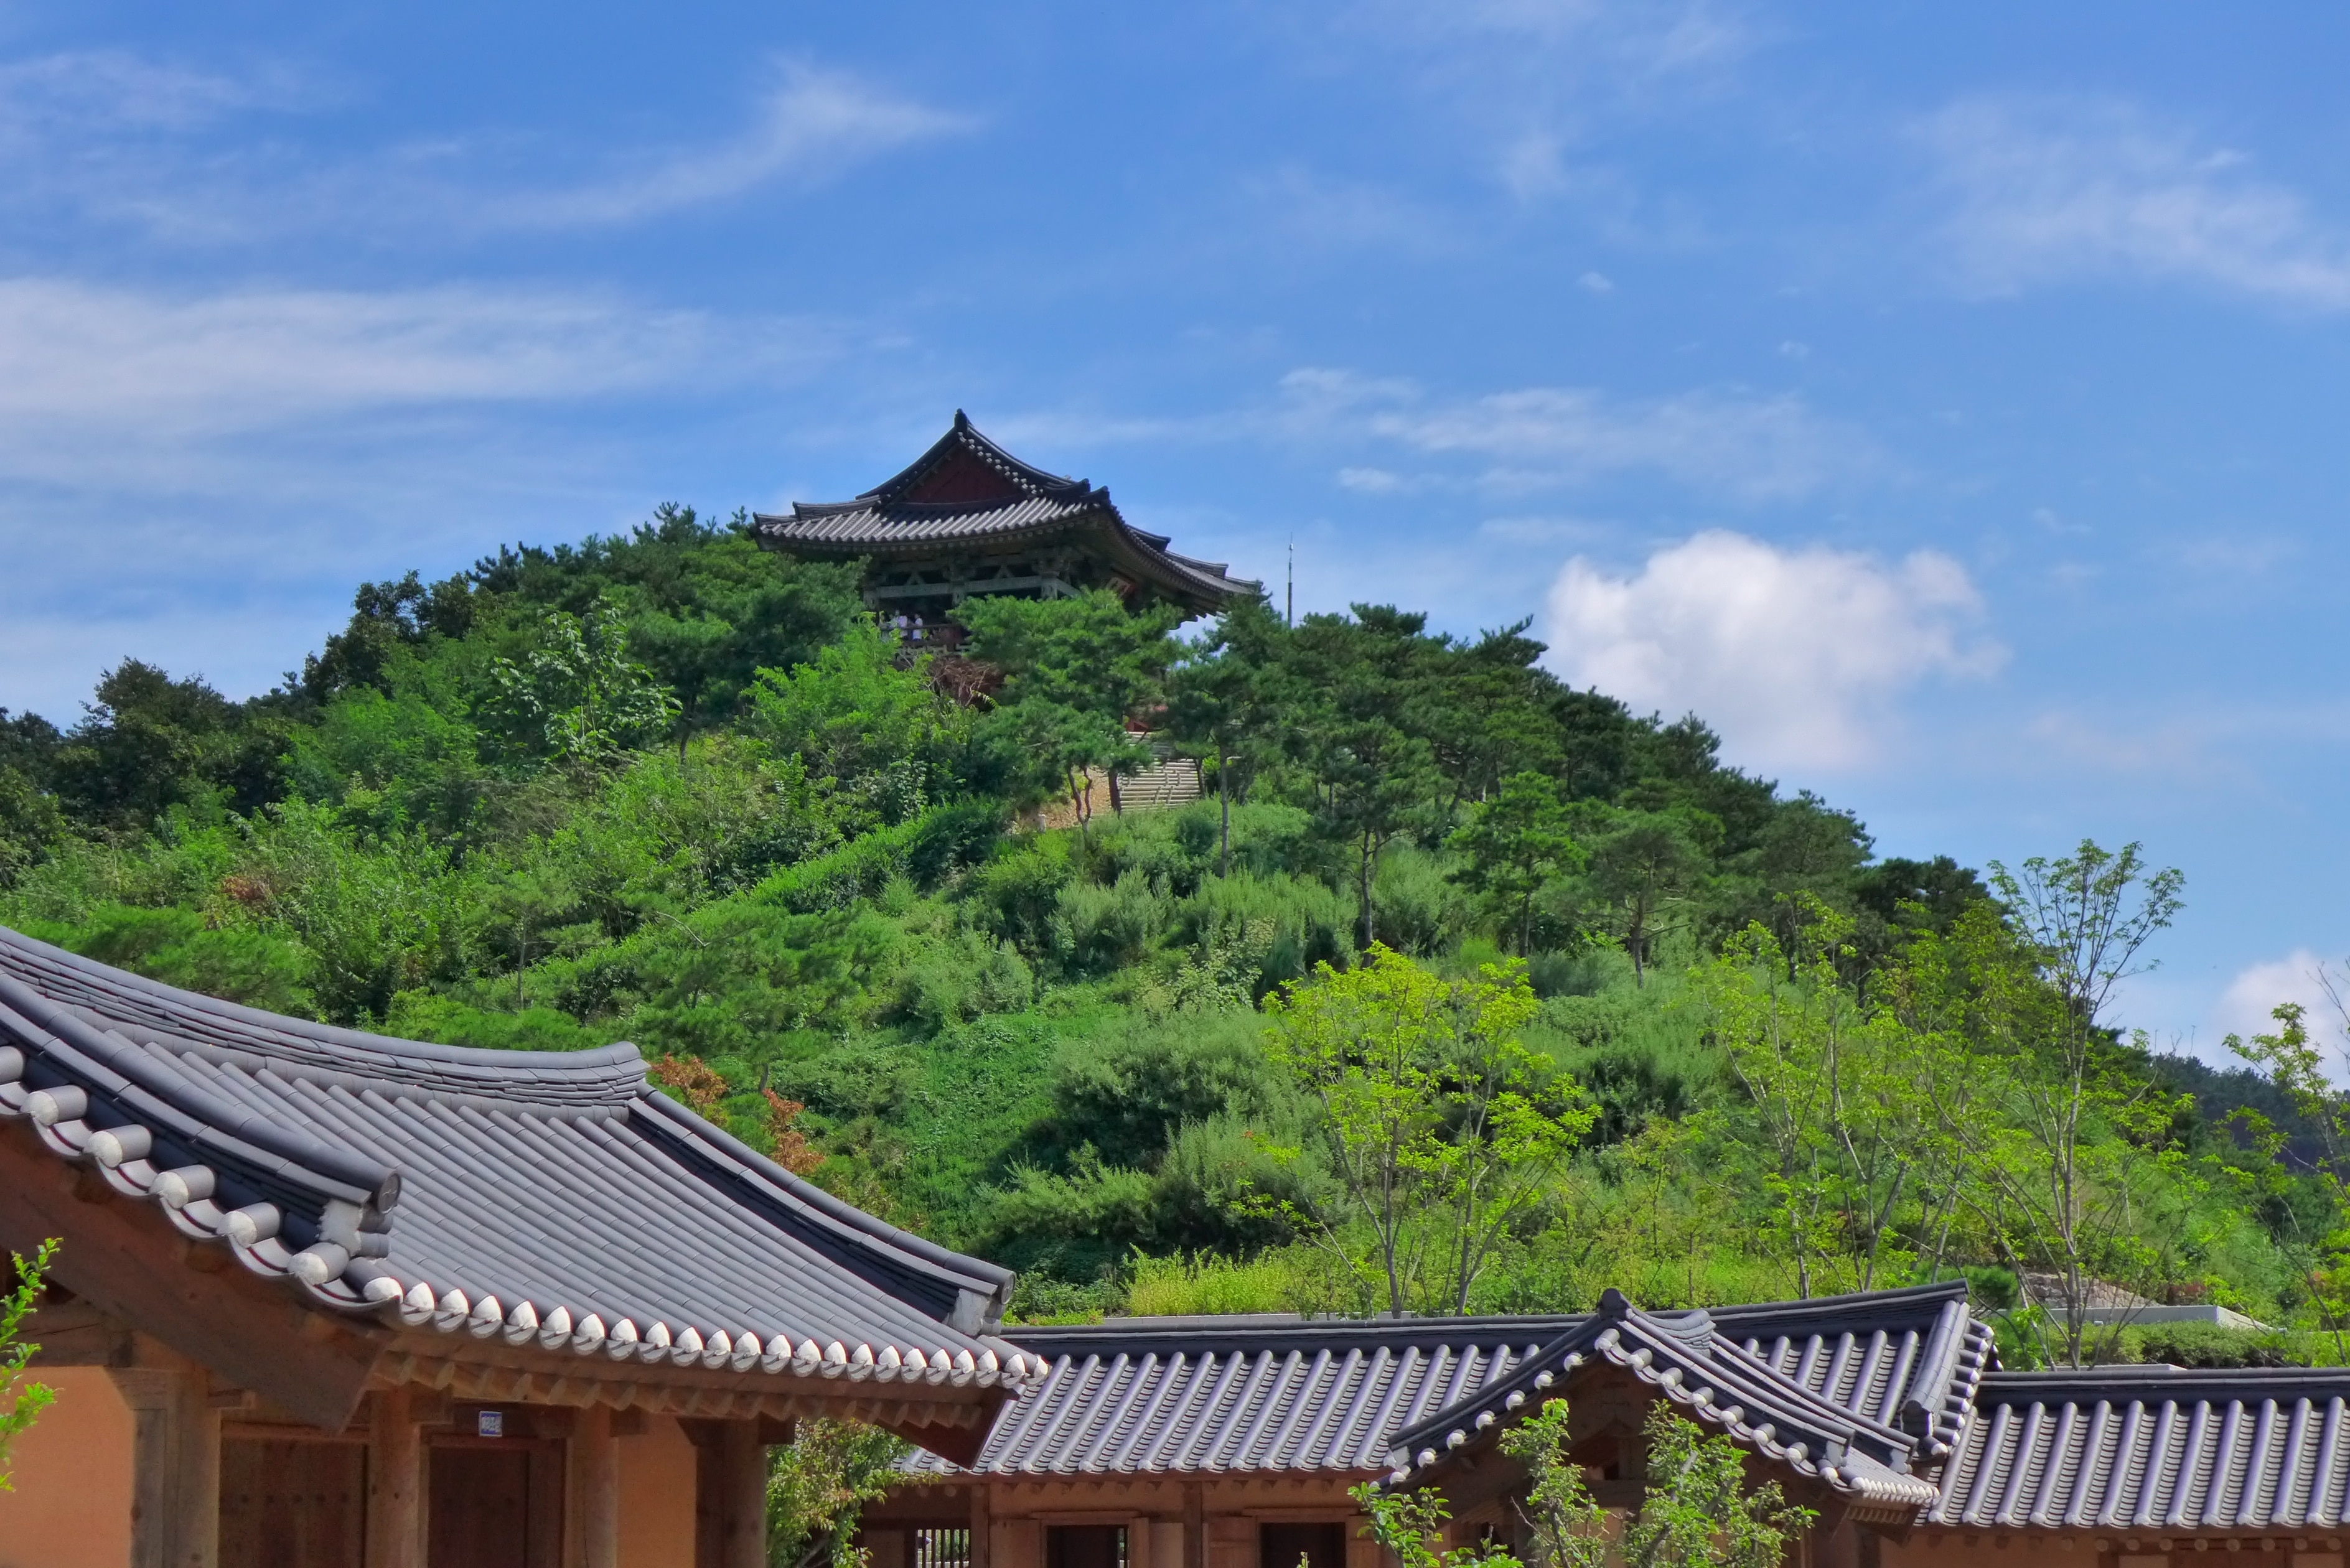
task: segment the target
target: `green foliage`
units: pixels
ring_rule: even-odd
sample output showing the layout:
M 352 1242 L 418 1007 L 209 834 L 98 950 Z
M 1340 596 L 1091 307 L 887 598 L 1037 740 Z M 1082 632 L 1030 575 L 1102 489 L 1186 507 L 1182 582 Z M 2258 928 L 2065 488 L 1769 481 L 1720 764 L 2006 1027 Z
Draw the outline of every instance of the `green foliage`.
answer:
M 1601 1568 L 1611 1553 L 1605 1513 L 1585 1482 L 1582 1467 L 1573 1461 L 1570 1409 L 1565 1399 L 1545 1399 L 1539 1409 L 1503 1433 L 1498 1442 L 1503 1453 L 1524 1467 L 1528 1476 L 1527 1496 L 1520 1506 L 1530 1540 L 1530 1557 L 1534 1568 Z
M 1533 1203 L 1593 1120 L 1593 1111 L 1572 1081 L 1560 1080 L 1517 1039 L 1537 1007 L 1522 971 L 1489 965 L 1471 981 L 1448 982 L 1384 947 L 1374 947 L 1365 966 L 1343 973 L 1326 967 L 1269 1002 L 1269 1054 L 1320 1113 L 1313 1134 L 1342 1195 L 1340 1202 L 1307 1219 L 1396 1314 L 1428 1298 L 1441 1311 L 1461 1312 L 1522 1210 Z M 1371 1241 L 1367 1255 L 1351 1240 L 1357 1226 Z
M 681 703 L 646 666 L 629 658 L 626 619 L 617 602 L 601 597 L 581 616 L 556 609 L 543 611 L 529 652 L 520 660 L 500 657 L 491 668 L 492 695 L 488 708 L 517 743 L 565 763 L 601 762 L 661 735 L 681 711 Z
M 506 547 L 456 578 L 363 585 L 348 624 L 280 690 L 242 702 L 135 661 L 110 671 L 72 730 L 0 713 L 0 920 L 107 961 L 263 1007 L 475 1045 L 567 1051 L 623 1037 L 695 1065 L 713 1117 L 756 1144 L 774 1136 L 766 1090 L 801 1103 L 819 1183 L 879 1214 L 1022 1266 L 1022 1312 L 1089 1314 L 1149 1303 L 1271 1303 L 1284 1310 L 1561 1310 L 1617 1284 L 1650 1304 L 1694 1304 L 1950 1275 L 2011 1282 L 2010 1355 L 2048 1360 L 2074 1355 L 2045 1281 L 2070 1269 L 2277 1322 L 2292 1355 L 2341 1356 L 2311 1331 L 2344 1322 L 2340 1108 L 2304 1065 L 2306 1020 L 2254 1042 L 2266 1078 L 2156 1062 L 2102 1015 L 2105 991 L 2175 906 L 2177 888 L 2095 846 L 1984 880 L 1948 858 L 1879 861 L 1851 815 L 1723 765 L 1702 722 L 1664 723 L 1548 676 L 1523 625 L 1454 639 L 1389 606 L 1285 624 L 1260 603 L 1234 607 L 1191 643 L 1111 597 L 968 603 L 971 654 L 949 681 L 873 625 L 855 568 L 763 552 L 740 526 L 665 506 L 640 529 L 569 547 Z M 1215 798 L 1150 815 L 1107 810 L 1099 778 L 1143 764 L 1142 726 L 1201 760 Z M 1104 809 L 1049 831 L 1024 814 L 1057 797 Z M 1364 1129 L 1394 1131 L 1398 1158 L 1365 1161 Z M 1397 1054 L 1365 1049 L 1392 1026 L 1415 1042 Z M 2084 1350 L 2138 1354 L 2133 1328 Z
M 969 714 L 943 697 L 930 682 L 928 654 L 900 667 L 897 639 L 869 622 L 858 622 L 809 663 L 784 672 L 762 670 L 751 692 L 760 732 L 783 753 L 795 754 L 807 773 L 843 798 L 838 807 L 850 832 L 873 825 L 893 825 L 920 811 L 968 738 Z
M 2231 1033 L 2225 1042 L 2231 1052 L 2265 1071 L 2270 1082 L 2316 1136 L 2317 1147 L 2307 1158 L 2314 1185 L 2327 1202 L 2322 1218 L 2314 1224 L 2304 1222 L 2298 1209 L 2289 1203 L 2278 1206 L 2286 1221 L 2287 1242 L 2338 1359 L 2350 1360 L 2350 1097 L 2327 1075 L 2324 1055 L 2306 1027 L 2306 1010 L 2288 1002 L 2272 1009 L 2276 1033 L 2254 1034 L 2249 1042 Z M 2288 1139 L 2274 1121 L 2256 1109 L 2245 1108 L 2233 1115 L 2264 1158 L 2258 1178 L 2270 1195 L 2280 1193 Z
M 1432 1490 L 1406 1492 L 1388 1492 L 1374 1482 L 1364 1482 L 1348 1492 L 1368 1521 L 1364 1530 L 1402 1568 L 1518 1568 L 1516 1558 L 1498 1545 L 1482 1541 L 1470 1546 L 1446 1549 L 1440 1545 L 1451 1513 L 1440 1494 Z
M 199 678 L 173 680 L 161 669 L 128 659 L 101 679 L 84 719 L 66 734 L 51 763 L 60 802 L 80 821 L 113 830 L 132 830 L 151 823 L 169 807 L 217 800 L 236 810 L 250 810 L 275 797 L 281 778 L 278 758 L 286 735 L 283 720 L 267 709 L 234 704 Z
M 23 1338 L 25 1321 L 34 1312 L 61 1241 L 54 1237 L 44 1241 L 30 1258 L 9 1252 L 10 1277 L 8 1293 L 0 1296 L 0 1490 L 13 1490 L 8 1456 L 15 1438 L 22 1435 L 56 1398 L 56 1391 L 45 1384 L 25 1381 L 26 1370 L 40 1346 Z
M 1203 1121 L 1229 1110 L 1263 1116 L 1273 1111 L 1278 1092 L 1258 1042 L 1259 1019 L 1244 1013 L 1204 1023 L 1188 1020 L 1137 1027 L 1108 1041 L 1091 1040 L 1067 1053 L 1056 1067 L 1052 1093 L 1056 1125 L 1079 1129 L 1105 1160 L 1114 1165 L 1144 1166 L 1166 1152 L 1178 1127 Z
M 1553 1399 L 1501 1435 L 1503 1450 L 1527 1469 L 1529 1485 L 1523 1510 L 1534 1568 L 1595 1568 L 1614 1560 L 1634 1568 L 1775 1568 L 1817 1515 L 1787 1503 L 1777 1482 L 1748 1486 L 1743 1451 L 1726 1437 L 1710 1437 L 1660 1399 L 1651 1404 L 1644 1426 L 1646 1485 L 1641 1505 L 1626 1521 L 1619 1540 L 1609 1540 L 1606 1512 L 1594 1500 L 1570 1451 L 1570 1413 L 1565 1400 Z M 1446 1510 L 1434 1491 L 1390 1491 L 1367 1482 L 1350 1492 L 1370 1520 L 1367 1532 L 1406 1568 L 1517 1568 L 1517 1558 L 1492 1544 L 1440 1550 Z
M 1504 929 L 1515 934 L 1517 950 L 1523 956 L 1531 950 L 1536 902 L 1543 893 L 1582 866 L 1589 858 L 1570 832 L 1569 815 L 1555 781 L 1543 774 L 1527 771 L 1503 779 L 1499 794 L 1471 809 L 1469 822 L 1453 835 L 1451 843 L 1465 856 L 1469 864 L 1454 875 L 1486 900 Z
M 68 833 L 68 818 L 52 791 L 56 754 L 61 740 L 53 727 L 35 714 L 13 719 L 5 708 L 0 708 L 0 891 L 11 888 L 22 874 L 47 858 L 52 847 Z
M 796 1422 L 792 1442 L 771 1450 L 767 1485 L 767 1560 L 772 1568 L 860 1568 L 865 1556 L 854 1542 L 863 1507 L 908 1481 L 898 1467 L 912 1446 L 880 1428 L 829 1417 L 809 1417 Z
M 1648 1487 L 1641 1508 L 1624 1532 L 1620 1552 L 1627 1568 L 1779 1568 L 1789 1548 L 1816 1515 L 1812 1510 L 1788 1505 L 1776 1481 L 1751 1488 L 1745 1480 L 1745 1454 L 1726 1437 L 1708 1438 L 1697 1425 L 1676 1415 L 1664 1400 L 1652 1403 L 1645 1425 Z

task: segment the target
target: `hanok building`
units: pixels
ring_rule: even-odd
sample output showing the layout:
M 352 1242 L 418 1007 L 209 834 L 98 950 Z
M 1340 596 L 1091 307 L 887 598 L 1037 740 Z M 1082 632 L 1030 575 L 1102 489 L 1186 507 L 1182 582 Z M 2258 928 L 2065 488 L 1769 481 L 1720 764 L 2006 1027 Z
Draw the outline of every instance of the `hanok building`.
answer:
M 980 433 L 959 410 L 949 431 L 903 472 L 848 502 L 795 504 L 791 514 L 756 515 L 754 534 L 764 546 L 802 558 L 866 562 L 866 603 L 914 643 L 951 648 L 962 635 L 947 613 L 969 597 L 1001 594 L 1053 598 L 1107 587 L 1134 607 L 1171 603 L 1191 615 L 1213 614 L 1236 598 L 1256 595 L 1259 584 L 1230 576 L 1226 566 L 1172 553 L 1168 537 L 1135 528 L 1123 518 L 1105 488 L 1048 472 L 1020 461 Z
M 867 1514 L 864 1538 L 879 1568 L 1378 1568 L 1348 1489 L 1364 1482 L 1440 1489 L 1453 1511 L 1452 1543 L 1495 1537 L 1523 1545 L 1523 1469 L 1498 1449 L 1499 1435 L 1553 1396 L 1569 1399 L 1574 1455 L 1606 1507 L 1636 1508 L 1645 1489 L 1643 1423 L 1659 1400 L 1747 1450 L 1752 1479 L 1772 1480 L 1817 1517 L 1797 1549 L 1802 1568 L 2204 1568 L 2219 1560 L 2294 1568 L 2342 1568 L 2350 1477 L 2350 1373 L 2330 1369 L 2220 1373 L 2126 1366 L 2059 1374 L 1998 1371 L 1991 1334 L 1954 1284 L 1777 1304 L 1646 1314 L 1612 1291 L 1589 1316 L 1349 1323 L 1135 1319 L 1080 1330 L 1014 1331 L 1014 1341 L 1046 1363 L 1045 1376 L 1004 1407 L 975 1463 L 919 1458 L 910 1483 Z
M 651 1089 L 633 1045 L 562 1055 L 424 1045 L 290 1020 L 156 984 L 0 929 L 0 1245 L 22 1253 L 59 1236 L 54 1286 L 31 1319 L 38 1376 L 61 1395 L 16 1447 L 16 1490 L 0 1494 L 0 1568 L 721 1568 L 764 1563 L 764 1449 L 816 1412 L 876 1422 L 941 1454 L 974 1460 L 997 1407 L 1037 1365 L 994 1333 L 1012 1276 L 886 1226 L 804 1182 Z

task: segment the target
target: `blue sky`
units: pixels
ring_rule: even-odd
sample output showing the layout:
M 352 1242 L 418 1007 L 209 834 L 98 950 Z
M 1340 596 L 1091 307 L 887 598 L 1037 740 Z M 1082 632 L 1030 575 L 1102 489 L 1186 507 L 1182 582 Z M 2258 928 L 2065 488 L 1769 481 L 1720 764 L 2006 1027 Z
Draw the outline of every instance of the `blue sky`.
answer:
M 132 653 L 244 694 L 268 686 L 340 620 L 359 578 L 456 569 L 504 540 L 552 541 L 628 525 L 666 498 L 720 512 L 847 495 L 892 472 L 961 408 L 1025 458 L 1109 484 L 1130 519 L 1274 580 L 1294 538 L 1300 607 L 1399 601 L 1461 632 L 1534 616 L 1563 675 L 1718 727 L 1732 760 L 1857 809 L 1887 853 L 2002 859 L 2133 837 L 2188 873 L 2189 906 L 2126 1018 L 2206 1054 L 2350 946 L 2344 638 L 2350 355 L 2350 12 L 2337 6 L 1615 4 L 1613 0 L 1368 0 L 1368 4 L 341 6 L 0 4 L 0 703 L 70 722 L 99 670 Z

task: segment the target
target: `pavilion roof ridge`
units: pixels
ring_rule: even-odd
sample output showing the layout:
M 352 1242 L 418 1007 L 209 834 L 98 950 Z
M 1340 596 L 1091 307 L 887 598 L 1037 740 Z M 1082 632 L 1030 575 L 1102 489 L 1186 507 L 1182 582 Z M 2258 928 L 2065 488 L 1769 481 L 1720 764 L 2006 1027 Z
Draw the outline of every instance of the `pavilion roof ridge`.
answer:
M 951 454 L 960 450 L 977 459 L 1031 496 L 1093 495 L 1106 504 L 1108 493 L 1085 480 L 1049 472 L 1015 456 L 978 431 L 963 410 L 958 409 L 948 431 L 903 470 L 854 498 L 856 503 L 894 505 L 910 504 L 899 498 L 915 487 Z

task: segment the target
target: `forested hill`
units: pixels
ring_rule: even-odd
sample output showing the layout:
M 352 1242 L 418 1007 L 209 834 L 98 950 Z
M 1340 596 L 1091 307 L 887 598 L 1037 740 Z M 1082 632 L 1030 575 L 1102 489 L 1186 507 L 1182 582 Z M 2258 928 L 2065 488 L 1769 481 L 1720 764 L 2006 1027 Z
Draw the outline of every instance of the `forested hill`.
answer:
M 2040 894 L 2103 877 L 2120 904 L 2169 896 L 2126 860 L 2048 867 L 1991 891 L 1953 861 L 1878 860 L 1851 814 L 1724 765 L 1698 718 L 1665 722 L 1551 678 L 1522 626 L 1455 639 L 1388 607 L 1284 623 L 1253 606 L 1193 636 L 1107 599 L 972 602 L 959 654 L 920 658 L 873 628 L 850 567 L 795 563 L 669 507 L 629 537 L 502 552 L 448 581 L 365 586 L 349 624 L 275 691 L 243 702 L 136 661 L 111 671 L 69 728 L 0 711 L 0 920 L 107 961 L 254 1005 L 431 1040 L 548 1050 L 635 1039 L 675 1093 L 821 1183 L 899 1222 L 1023 1268 L 1021 1311 L 1575 1308 L 1614 1282 L 1656 1304 L 1881 1285 L 1970 1268 L 1996 1298 L 2035 1268 L 2093 1273 L 2309 1327 L 2324 1320 L 2326 1177 L 2264 1160 L 2220 1079 L 2178 1096 L 2051 957 Z M 1302 1044 L 1320 1023 L 1409 994 L 1457 1045 L 1508 1053 L 1433 1062 L 1410 1227 L 1386 1229 L 1355 1207 L 1344 1096 Z M 1201 763 L 1208 798 L 1174 811 L 1087 813 L 1083 779 L 1150 763 L 1133 719 Z M 2069 1155 L 2034 1129 L 2034 1096 L 2083 1062 L 2097 1096 Z M 2032 1182 L 2067 1158 L 2098 1217 L 2052 1252 Z M 2325 1108 L 2284 1098 L 2271 1106 L 2307 1147 Z M 1324 963 L 1382 993 L 1305 981 Z

